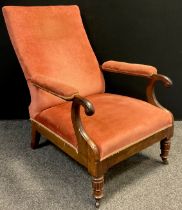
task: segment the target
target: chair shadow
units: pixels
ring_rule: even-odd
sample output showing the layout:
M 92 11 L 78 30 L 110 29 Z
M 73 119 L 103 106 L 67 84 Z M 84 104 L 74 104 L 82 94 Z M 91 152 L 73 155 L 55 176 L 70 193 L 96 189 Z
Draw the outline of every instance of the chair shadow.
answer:
M 129 185 L 136 182 L 138 179 L 142 179 L 142 177 L 145 177 L 151 170 L 155 170 L 162 165 L 162 161 L 157 160 L 152 158 L 145 154 L 139 153 L 138 153 L 133 156 L 121 162 L 114 166 L 110 169 L 109 170 L 105 176 L 105 181 L 106 189 L 108 184 L 109 186 L 109 195 L 106 191 L 105 196 L 105 200 L 109 200 L 112 199 L 112 196 L 123 189 Z M 117 186 L 111 184 L 109 184 L 113 182 L 118 183 Z
M 46 140 L 44 141 L 39 143 L 37 150 L 38 149 L 39 149 L 43 147 L 48 146 L 52 144 L 50 141 Z

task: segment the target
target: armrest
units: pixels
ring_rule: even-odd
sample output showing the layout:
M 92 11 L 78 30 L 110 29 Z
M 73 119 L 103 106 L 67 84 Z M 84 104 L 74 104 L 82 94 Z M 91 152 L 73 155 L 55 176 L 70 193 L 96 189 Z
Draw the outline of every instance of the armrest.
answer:
M 82 123 L 80 115 L 80 111 L 81 105 L 84 109 L 86 115 L 90 116 L 94 114 L 94 108 L 91 102 L 87 100 L 87 99 L 80 96 L 79 97 L 78 91 L 74 88 L 72 87 L 59 82 L 59 81 L 40 75 L 36 75 L 36 77 L 31 78 L 30 81 L 31 81 L 33 85 L 52 94 L 65 100 L 68 100 L 73 101 L 72 104 L 71 116 L 72 120 L 73 127 L 75 131 L 75 134 L 77 138 L 78 146 L 78 151 L 84 155 L 87 150 L 87 146 L 85 146 L 85 142 L 88 146 L 88 150 L 92 153 L 94 154 L 93 159 L 97 159 L 99 158 L 99 154 L 98 149 L 94 142 L 90 139 L 83 126 Z
M 80 111 L 81 106 L 85 109 L 85 114 L 89 116 L 93 115 L 95 111 L 93 106 L 91 102 L 85 98 L 81 97 L 76 89 L 72 87 L 59 82 L 59 81 L 40 75 L 36 75 L 36 77 L 32 77 L 30 80 L 34 86 L 35 86 L 65 100 L 67 100 L 72 101 L 72 105 L 71 114 L 72 122 L 76 137 L 77 137 L 78 145 L 78 151 L 84 155 L 86 151 L 87 153 L 87 146 L 85 146 L 85 142 L 88 146 L 88 150 L 93 154 L 93 159 L 99 159 L 99 152 L 97 147 L 95 144 L 89 137 L 85 130 L 81 120 Z
M 103 63 L 101 67 L 102 67 L 103 70 L 111 72 L 126 74 L 131 75 L 140 76 L 149 77 L 153 75 L 157 74 L 157 69 L 155 67 L 147 65 L 139 64 L 133 64 L 124 62 L 114 61 L 110 60 Z
M 33 85 L 43 90 L 52 94 L 65 100 L 71 100 L 75 97 L 74 96 L 78 94 L 78 91 L 74 88 L 65 84 L 59 82 L 58 80 L 54 79 L 41 75 L 36 75 L 36 77 L 32 77 L 30 80 Z
M 114 61 L 110 60 L 103 63 L 101 67 L 102 67 L 103 70 L 111 72 L 126 74 L 130 75 L 141 76 L 147 77 L 149 80 L 146 91 L 147 99 L 147 101 L 151 104 L 163 109 L 166 110 L 158 101 L 155 95 L 155 88 L 156 84 L 158 81 L 162 82 L 165 87 L 169 87 L 172 85 L 172 81 L 166 76 L 159 74 L 157 74 L 157 70 L 155 67 L 147 65 L 139 64 L 133 64 L 122 62 Z

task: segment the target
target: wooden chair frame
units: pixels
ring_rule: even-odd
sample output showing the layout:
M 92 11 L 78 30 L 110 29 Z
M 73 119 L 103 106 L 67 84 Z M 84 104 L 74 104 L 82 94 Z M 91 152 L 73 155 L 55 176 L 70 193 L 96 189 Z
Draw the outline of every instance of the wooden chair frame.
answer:
M 86 115 L 90 116 L 94 114 L 94 108 L 91 102 L 84 98 L 78 95 L 74 95 L 74 96 L 70 98 L 66 98 L 63 96 L 58 96 L 61 98 L 68 101 L 72 101 L 71 117 L 78 144 L 78 148 L 77 149 L 65 142 L 65 140 L 35 120 L 31 119 L 32 127 L 32 138 L 31 147 L 34 149 L 38 148 L 40 136 L 40 134 L 45 137 L 74 159 L 87 168 L 89 173 L 92 177 L 93 196 L 94 196 L 96 202 L 95 203 L 96 207 L 99 207 L 100 203 L 100 199 L 103 197 L 104 175 L 110 167 L 111 167 L 125 159 L 137 153 L 151 145 L 159 141 L 161 146 L 161 158 L 166 165 L 168 163 L 167 158 L 169 151 L 171 142 L 170 140 L 173 135 L 173 125 L 156 133 L 153 134 L 145 139 L 139 141 L 134 144 L 128 146 L 117 153 L 102 160 L 100 160 L 99 151 L 95 143 L 91 139 L 83 128 L 82 123 L 80 116 L 80 107 L 83 106 L 85 111 Z M 157 81 L 161 81 L 166 87 L 170 87 L 172 85 L 172 81 L 167 77 L 163 75 L 158 74 L 148 77 L 149 82 L 146 89 L 147 101 L 152 104 L 165 110 L 156 99 L 154 89 Z M 34 85 L 50 93 L 50 91 L 35 84 Z M 55 95 L 55 93 L 51 93 Z

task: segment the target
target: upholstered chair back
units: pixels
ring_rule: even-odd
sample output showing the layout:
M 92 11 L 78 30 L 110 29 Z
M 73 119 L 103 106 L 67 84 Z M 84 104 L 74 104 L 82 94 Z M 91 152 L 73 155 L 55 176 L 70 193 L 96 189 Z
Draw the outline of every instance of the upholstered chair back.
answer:
M 104 82 L 102 74 L 99 68 L 99 65 L 86 35 L 81 18 L 79 8 L 76 6 L 46 6 L 42 7 L 36 6 L 31 7 L 15 6 L 11 6 L 3 8 L 3 12 L 10 37 L 22 68 L 30 90 L 31 98 L 31 103 L 29 109 L 31 118 L 35 116 L 43 110 L 63 102 L 58 98 L 35 87 L 30 82 L 31 77 L 35 77 L 41 75 L 45 75 L 50 78 L 59 81 L 64 84 L 69 85 L 77 89 L 80 95 L 84 96 L 104 92 Z

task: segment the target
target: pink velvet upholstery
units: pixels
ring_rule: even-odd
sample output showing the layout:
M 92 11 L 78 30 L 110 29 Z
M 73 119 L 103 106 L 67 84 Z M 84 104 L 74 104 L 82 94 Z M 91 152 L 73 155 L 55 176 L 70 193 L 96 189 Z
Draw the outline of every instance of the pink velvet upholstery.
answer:
M 102 64 L 102 69 L 107 71 L 126 74 L 132 75 L 136 75 L 149 77 L 153 75 L 153 74 L 157 74 L 157 69 L 155 67 L 146 65 L 138 64 L 134 64 L 123 62 L 115 61 L 109 60 L 111 61 L 107 61 Z
M 46 76 L 40 75 L 35 76 L 37 77 L 32 77 L 30 80 L 34 85 L 50 93 L 59 97 L 65 98 L 67 99 L 75 97 L 73 96 L 77 94 L 78 94 L 78 90 L 77 90 L 69 85 L 69 86 L 62 83 L 57 79 L 53 79 Z
M 99 68 L 99 65 L 87 37 L 81 20 L 79 8 L 76 6 L 34 6 L 30 7 L 16 6 L 3 6 L 3 12 L 10 37 L 26 78 L 28 80 L 32 77 L 36 77 L 36 75 L 45 75 L 51 79 L 55 79 L 59 82 L 69 85 L 78 90 L 80 95 L 84 96 L 104 92 L 104 82 L 102 74 Z M 45 109 L 63 102 L 61 100 L 50 94 L 33 86 L 29 81 L 28 84 L 31 96 L 30 115 L 32 118 Z
M 96 144 L 100 151 L 100 157 L 101 159 L 105 158 L 110 155 L 117 152 L 125 147 L 130 145 L 147 137 L 158 131 L 168 127 L 172 125 L 172 117 L 170 113 L 154 106 L 146 102 L 132 98 L 112 94 L 108 94 L 98 94 L 92 95 L 87 97 L 93 104 L 95 108 L 95 114 L 90 117 L 86 116 L 82 109 L 81 115 L 82 121 L 86 131 L 91 138 Z M 47 127 L 51 130 L 57 134 L 61 136 L 74 146 L 77 147 L 77 141 L 74 132 L 71 120 L 71 102 L 67 102 L 54 107 L 48 109 L 42 112 L 36 116 L 35 120 Z
M 90 117 L 86 116 L 82 109 L 81 116 L 86 132 L 99 148 L 101 160 L 113 154 L 126 147 L 172 125 L 172 117 L 170 113 L 143 101 L 128 97 L 110 94 L 104 94 L 104 81 L 99 65 L 90 45 L 83 26 L 79 10 L 77 6 L 47 6 L 25 7 L 7 6 L 3 8 L 3 12 L 10 37 L 26 78 L 31 96 L 31 103 L 29 109 L 30 113 L 30 117 L 65 139 L 73 146 L 77 148 L 77 142 L 73 127 L 71 120 L 71 102 L 66 102 L 55 96 L 73 97 L 77 92 L 82 96 L 86 96 L 93 104 L 95 108 L 95 114 Z M 148 77 L 158 72 L 154 67 L 136 64 L 131 64 L 113 61 L 108 61 L 101 66 L 104 70 L 134 75 L 146 76 Z

